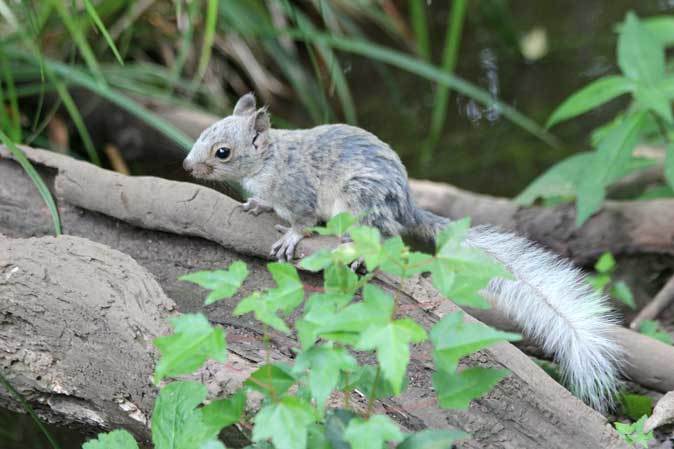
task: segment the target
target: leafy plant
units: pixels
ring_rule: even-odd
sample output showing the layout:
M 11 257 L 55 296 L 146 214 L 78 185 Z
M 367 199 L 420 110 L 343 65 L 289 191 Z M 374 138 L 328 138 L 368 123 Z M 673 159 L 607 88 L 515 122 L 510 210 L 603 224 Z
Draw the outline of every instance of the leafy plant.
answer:
M 634 420 L 638 420 L 642 416 L 651 414 L 653 410 L 653 400 L 651 397 L 643 395 L 626 392 L 621 392 L 618 397 L 622 410 L 622 414 Z
M 569 97 L 552 113 L 547 123 L 549 127 L 592 110 L 617 97 L 628 94 L 632 97 L 629 106 L 614 119 L 594 133 L 594 151 L 575 155 L 555 165 L 529 185 L 517 198 L 518 203 L 530 205 L 538 198 L 569 201 L 575 199 L 577 212 L 576 223 L 579 227 L 591 216 L 599 210 L 606 196 L 607 187 L 629 174 L 652 165 L 652 161 L 636 158 L 631 154 L 639 139 L 648 138 L 661 141 L 666 148 L 665 177 L 670 186 L 674 186 L 674 147 L 671 139 L 674 123 L 670 104 L 674 96 L 674 76 L 668 72 L 665 57 L 665 48 L 673 44 L 674 22 L 661 16 L 642 21 L 631 11 L 620 26 L 616 53 L 621 75 L 609 75 L 594 81 Z
M 274 447 L 278 449 L 331 448 L 381 448 L 394 443 L 401 449 L 448 447 L 468 434 L 458 431 L 431 430 L 405 435 L 388 416 L 374 413 L 374 399 L 398 395 L 406 389 L 411 346 L 428 340 L 427 332 L 411 318 L 399 316 L 398 296 L 373 281 L 376 272 L 383 272 L 402 281 L 422 273 L 429 273 L 434 284 L 439 285 L 443 293 L 464 304 L 483 306 L 477 294 L 493 276 L 509 277 L 505 269 L 481 251 L 462 244 L 469 227 L 468 219 L 454 222 L 442 233 L 434 256 L 413 251 L 398 237 L 383 240 L 376 229 L 358 225 L 353 217 L 341 213 L 316 230 L 323 234 L 350 237 L 351 241 L 331 250 L 322 250 L 300 261 L 300 266 L 310 271 L 323 271 L 324 291 L 305 296 L 304 285 L 295 267 L 287 263 L 270 262 L 267 266 L 277 286 L 246 296 L 233 310 L 238 315 L 251 313 L 264 325 L 266 341 L 272 329 L 286 334 L 292 331 L 285 318 L 303 304 L 303 311 L 293 326 L 300 344 L 293 364 L 271 362 L 269 356 L 234 395 L 206 403 L 206 387 L 196 382 L 174 381 L 162 387 L 151 418 L 154 449 L 223 448 L 216 438 L 221 429 L 242 419 L 248 392 L 255 391 L 265 398 L 252 420 L 251 448 Z M 430 335 L 436 369 L 433 380 L 439 406 L 446 408 L 467 408 L 471 401 L 484 395 L 507 374 L 507 370 L 478 367 L 459 369 L 460 359 L 495 343 L 519 339 L 518 335 L 495 330 L 481 324 L 465 323 L 461 311 L 447 315 L 432 327 Z M 212 326 L 202 314 L 188 314 L 172 319 L 174 333 L 154 340 L 162 356 L 155 369 L 155 382 L 196 371 L 209 359 L 224 361 L 226 356 L 225 335 L 221 328 Z M 234 262 L 225 270 L 196 272 L 182 277 L 209 290 L 206 304 L 232 297 L 249 274 L 243 262 Z M 136 449 L 135 442 L 125 431 L 114 431 L 86 444 L 84 449 Z M 355 410 L 349 400 L 355 389 L 368 396 L 365 411 Z M 368 353 L 376 356 L 376 364 L 360 364 L 354 353 Z M 360 275 L 348 268 L 352 262 L 362 258 L 367 271 Z M 329 397 L 342 396 L 345 404 L 340 409 L 329 406 Z
M 652 320 L 645 320 L 641 322 L 639 328 L 639 332 L 661 341 L 666 344 L 670 345 L 674 344 L 674 339 L 672 339 L 671 335 L 662 329 L 658 321 Z
M 598 291 L 602 292 L 607 291 L 611 296 L 627 306 L 634 311 L 636 306 L 632 292 L 628 285 L 623 280 L 616 281 L 611 277 L 615 270 L 616 264 L 614 257 L 609 251 L 600 256 L 594 267 L 597 273 L 587 277 L 589 283 Z
M 637 421 L 630 424 L 627 424 L 615 421 L 614 426 L 616 430 L 628 444 L 639 445 L 645 448 L 648 448 L 648 443 L 654 439 L 653 431 L 645 433 L 643 427 L 648 416 L 644 415 Z

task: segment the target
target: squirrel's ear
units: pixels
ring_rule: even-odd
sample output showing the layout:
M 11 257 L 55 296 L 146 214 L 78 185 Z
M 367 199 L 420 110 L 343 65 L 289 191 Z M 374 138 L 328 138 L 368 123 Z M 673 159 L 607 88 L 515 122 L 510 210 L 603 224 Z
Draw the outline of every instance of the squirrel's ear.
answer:
M 242 96 L 237 102 L 235 106 L 233 111 L 233 115 L 245 116 L 251 114 L 255 110 L 256 106 L 256 101 L 254 96 L 252 92 Z
M 270 127 L 270 116 L 268 112 L 266 107 L 257 110 L 254 115 L 252 119 L 254 128 L 256 132 L 261 133 L 267 131 Z

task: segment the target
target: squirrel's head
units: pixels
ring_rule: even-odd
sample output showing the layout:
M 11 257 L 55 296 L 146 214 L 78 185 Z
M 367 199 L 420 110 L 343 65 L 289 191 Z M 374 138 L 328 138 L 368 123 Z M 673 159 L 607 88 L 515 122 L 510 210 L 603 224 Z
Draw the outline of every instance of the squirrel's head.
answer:
M 215 123 L 206 129 L 202 133 L 183 162 L 183 167 L 195 177 L 213 180 L 238 182 L 258 171 L 263 163 L 266 149 L 269 140 L 270 118 L 266 108 L 256 109 L 256 103 L 253 93 L 248 93 L 238 100 L 231 115 Z

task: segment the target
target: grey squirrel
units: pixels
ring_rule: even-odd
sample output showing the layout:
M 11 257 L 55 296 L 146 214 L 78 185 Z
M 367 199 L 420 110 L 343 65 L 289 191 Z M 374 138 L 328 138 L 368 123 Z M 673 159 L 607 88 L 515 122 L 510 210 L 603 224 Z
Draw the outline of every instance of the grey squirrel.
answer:
M 215 123 L 203 131 L 183 163 L 184 168 L 197 178 L 239 183 L 251 196 L 242 207 L 253 214 L 272 210 L 290 225 L 281 229 L 285 235 L 272 246 L 271 255 L 280 260 L 292 260 L 296 245 L 304 236 L 304 230 L 343 211 L 359 217 L 363 224 L 378 228 L 384 236 L 408 234 L 431 240 L 450 220 L 416 207 L 410 193 L 406 170 L 396 153 L 374 135 L 360 128 L 343 124 L 325 125 L 305 130 L 280 130 L 271 128 L 270 117 L 266 108 L 257 109 L 254 95 L 250 92 L 239 99 L 231 115 Z M 483 294 L 497 309 L 515 321 L 558 362 L 564 379 L 576 395 L 600 411 L 612 406 L 620 369 L 621 349 L 612 336 L 615 321 L 603 297 L 592 289 L 573 265 L 521 237 L 483 226 L 470 229 L 466 244 L 482 249 L 506 266 L 514 276 L 514 280 L 494 279 Z

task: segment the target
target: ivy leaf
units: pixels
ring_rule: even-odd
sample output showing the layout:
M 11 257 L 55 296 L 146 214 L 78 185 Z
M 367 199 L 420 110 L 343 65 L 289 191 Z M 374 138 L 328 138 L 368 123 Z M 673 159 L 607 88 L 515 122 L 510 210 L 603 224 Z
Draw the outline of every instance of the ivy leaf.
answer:
M 399 394 L 402 388 L 404 378 L 409 360 L 409 343 L 418 343 L 424 341 L 427 337 L 425 330 L 410 318 L 400 319 L 381 325 L 374 325 L 367 328 L 356 345 L 356 349 L 363 350 L 371 350 L 376 349 L 378 361 L 384 376 L 392 385 L 395 394 Z
M 618 281 L 613 284 L 611 291 L 611 296 L 615 298 L 633 310 L 636 310 L 636 304 L 632 293 L 628 285 L 623 281 Z
M 356 344 L 359 339 L 359 334 L 371 326 L 384 325 L 390 321 L 393 310 L 393 298 L 387 293 L 372 284 L 367 284 L 363 289 L 363 301 L 349 305 L 335 314 L 322 317 L 316 317 L 317 323 L 316 334 L 322 336 L 327 339 L 348 344 Z
M 358 287 L 358 276 L 347 266 L 339 264 L 331 264 L 324 272 L 324 287 L 326 292 L 335 292 L 353 295 Z
M 319 335 L 319 331 L 323 323 L 332 319 L 336 313 L 352 300 L 352 296 L 345 294 L 332 292 L 311 295 L 305 306 L 305 314 L 301 320 L 296 321 L 295 326 L 299 339 L 302 345 L 303 349 L 307 350 L 314 344 Z
M 196 284 L 204 288 L 212 290 L 208 295 L 204 304 L 208 305 L 225 298 L 230 298 L 237 292 L 248 275 L 248 270 L 246 264 L 241 261 L 236 261 L 231 264 L 227 270 L 202 271 L 188 274 L 180 277 L 179 280 L 191 282 Z
M 202 409 L 195 408 L 205 400 L 207 392 L 205 385 L 194 382 L 174 382 L 162 388 L 156 401 L 152 417 L 152 438 L 155 449 L 199 449 L 205 444 L 215 439 L 222 427 L 213 424 L 209 425 L 204 422 Z
M 632 12 L 628 12 L 619 34 L 617 54 L 619 67 L 625 76 L 633 80 L 652 85 L 664 78 L 665 70 L 665 54 L 663 46 L 647 27 L 641 24 L 637 16 Z
M 337 385 L 339 380 L 341 371 L 345 371 L 350 372 L 356 369 L 358 365 L 354 357 L 343 348 L 335 348 L 330 344 L 315 347 L 298 354 L 294 368 L 294 372 L 298 373 L 308 370 L 309 386 L 312 396 L 316 401 L 317 406 L 319 410 L 323 409 L 326 401 Z
M 286 392 L 296 381 L 295 377 L 291 374 L 289 369 L 279 364 L 266 364 L 252 373 L 248 379 L 243 384 L 262 393 L 268 397 L 274 397 L 279 396 Z
M 227 356 L 225 334 L 222 328 L 212 326 L 204 315 L 198 314 L 184 314 L 170 319 L 174 329 L 174 334 L 156 338 L 153 343 L 159 350 L 162 356 L 155 369 L 154 382 L 159 383 L 165 376 L 174 376 L 192 373 L 199 368 L 208 359 L 224 362 Z
M 395 449 L 447 449 L 452 448 L 455 442 L 462 439 L 468 438 L 470 435 L 465 432 L 457 430 L 443 430 L 427 429 L 407 436 Z
M 382 376 L 377 376 L 377 367 L 370 365 L 360 366 L 348 376 L 348 383 L 346 378 L 342 377 L 339 387 L 340 390 L 352 390 L 356 389 L 363 393 L 366 397 L 373 397 L 376 399 L 384 399 L 396 396 L 392 384 Z M 404 376 L 401 392 L 406 390 L 407 386 L 408 378 Z
M 325 227 L 312 227 L 311 230 L 321 235 L 332 235 L 340 237 L 346 234 L 349 229 L 356 223 L 356 218 L 347 212 L 343 212 L 336 215 L 327 222 Z
M 434 356 L 439 369 L 452 373 L 456 368 L 460 359 L 465 356 L 474 353 L 497 342 L 521 340 L 521 336 L 514 333 L 502 332 L 480 323 L 468 323 L 464 321 L 464 315 L 461 311 L 447 314 L 438 322 L 434 325 L 430 333 L 430 337 L 434 348 Z
M 332 449 L 351 449 L 351 446 L 344 440 L 344 433 L 350 421 L 358 416 L 353 411 L 344 409 L 333 409 L 328 412 L 326 420 L 325 433 L 326 437 L 330 444 Z
M 270 439 L 276 449 L 304 449 L 307 444 L 307 434 L 309 425 L 316 421 L 316 417 L 314 411 L 310 405 L 293 396 L 286 396 L 278 402 L 263 407 L 254 418 L 254 425 L 252 438 L 253 442 Z
M 236 423 L 240 420 L 244 410 L 246 402 L 246 395 L 243 389 L 240 389 L 228 398 L 222 399 L 214 401 L 202 408 L 202 415 L 205 425 L 219 430 Z
M 380 266 L 381 270 L 393 276 L 400 277 L 404 275 L 402 262 L 405 257 L 405 253 L 407 249 L 401 237 L 399 236 L 395 236 L 384 241 L 382 248 L 383 259 Z
M 279 304 L 277 304 L 266 295 L 259 292 L 254 292 L 253 294 L 243 299 L 236 307 L 233 312 L 236 317 L 248 313 L 253 312 L 256 319 L 261 322 L 268 325 L 280 332 L 289 334 L 290 330 L 286 324 L 276 313 L 279 309 Z
M 125 430 L 118 429 L 108 433 L 99 433 L 95 440 L 90 440 L 83 444 L 82 449 L 138 449 L 138 444 L 130 433 Z
M 358 257 L 362 257 L 368 270 L 373 272 L 381 262 L 382 256 L 381 235 L 378 229 L 366 226 L 359 226 L 351 229 L 350 234 Z
M 461 409 L 467 409 L 471 401 L 482 396 L 487 393 L 501 380 L 510 373 L 508 370 L 477 367 L 471 367 L 455 373 L 450 373 L 442 371 L 438 371 L 433 374 L 433 384 L 437 393 L 438 403 L 442 408 Z
M 635 83 L 631 80 L 622 76 L 607 76 L 594 81 L 581 89 L 566 99 L 551 115 L 545 127 L 549 128 L 560 122 L 584 113 L 634 89 Z
M 645 320 L 640 324 L 639 331 L 640 333 L 651 337 L 661 341 L 666 344 L 670 345 L 674 344 L 674 342 L 670 334 L 662 330 L 658 321 L 652 320 Z
M 280 310 L 286 313 L 292 312 L 302 301 L 304 297 L 304 291 L 302 283 L 295 267 L 288 263 L 272 262 L 267 265 L 270 273 L 277 284 L 277 288 L 270 289 L 268 293 L 268 300 L 274 302 Z
M 387 416 L 383 415 L 375 415 L 366 420 L 359 418 L 355 418 L 351 419 L 344 433 L 344 439 L 350 443 L 352 449 L 382 449 L 385 442 L 398 442 L 402 440 L 403 436 L 397 425 Z
M 298 263 L 300 267 L 309 271 L 316 272 L 320 271 L 324 269 L 329 266 L 332 262 L 332 254 L 330 250 L 325 249 L 321 249 L 304 258 Z

